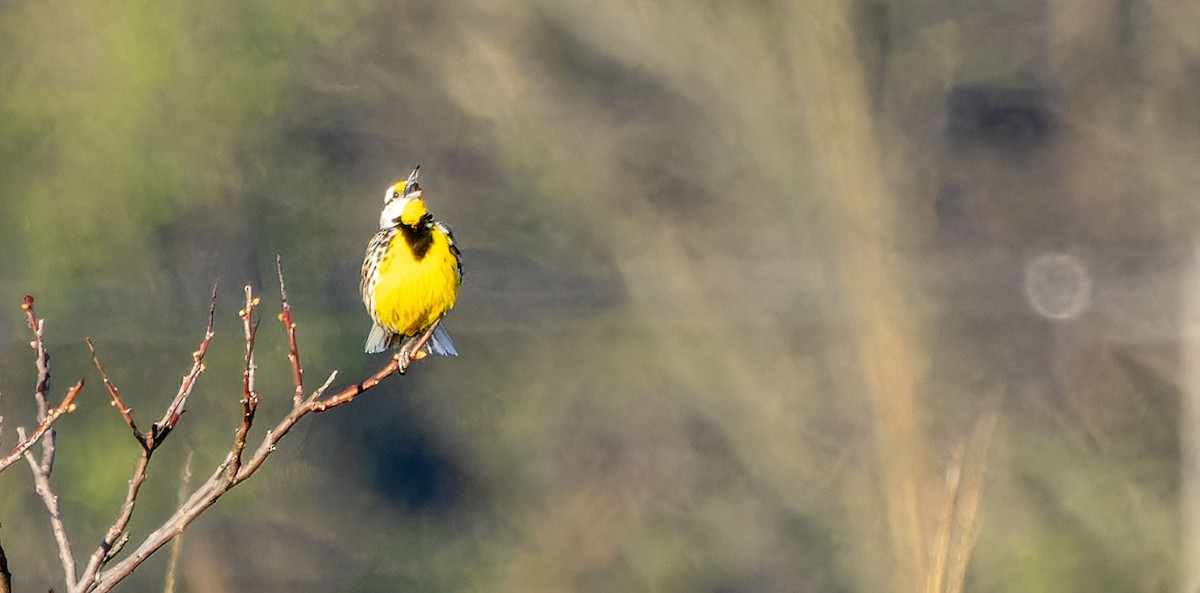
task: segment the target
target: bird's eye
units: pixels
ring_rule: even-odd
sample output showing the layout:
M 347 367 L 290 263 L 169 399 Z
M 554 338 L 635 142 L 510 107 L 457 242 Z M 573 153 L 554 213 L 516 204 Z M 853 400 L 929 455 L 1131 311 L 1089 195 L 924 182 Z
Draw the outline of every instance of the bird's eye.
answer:
M 396 191 L 393 191 L 392 194 L 392 199 L 395 199 L 400 197 L 400 193 Z

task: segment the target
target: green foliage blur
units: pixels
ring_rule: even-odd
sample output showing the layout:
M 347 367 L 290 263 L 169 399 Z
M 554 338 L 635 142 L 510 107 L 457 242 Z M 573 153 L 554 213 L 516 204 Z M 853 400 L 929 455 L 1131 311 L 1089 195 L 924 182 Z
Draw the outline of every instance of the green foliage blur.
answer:
M 260 294 L 258 437 L 288 409 L 291 383 L 278 312 L 275 255 L 283 257 L 309 389 L 338 368 L 337 387 L 366 376 L 385 361 L 360 352 L 369 325 L 357 293 L 359 265 L 387 185 L 419 163 L 430 209 L 455 230 L 467 270 L 458 306 L 445 321 L 463 356 L 425 361 L 349 406 L 306 420 L 254 478 L 225 497 L 184 534 L 180 591 L 748 592 L 904 590 L 905 561 L 898 484 L 914 485 L 919 541 L 931 541 L 948 493 L 946 475 L 980 415 L 998 409 L 998 429 L 972 471 L 983 477 L 978 536 L 962 583 L 967 591 L 1165 591 L 1179 589 L 1183 511 L 1179 424 L 1185 368 L 1180 327 L 1197 213 L 1194 203 L 1200 10 L 1182 3 L 893 1 L 681 2 L 211 0 L 104 3 L 13 0 L 0 10 L 0 441 L 6 451 L 32 416 L 33 363 L 20 298 L 34 294 L 53 358 L 53 397 L 84 376 L 77 412 L 60 421 L 55 483 L 80 558 L 115 517 L 138 450 L 93 370 L 83 339 L 89 336 L 140 423 L 148 425 L 171 399 L 202 335 L 210 290 L 218 282 L 217 337 L 187 414 L 155 461 L 131 529 L 134 544 L 174 508 L 188 455 L 198 484 L 228 451 L 240 409 L 242 285 Z M 63 587 L 49 526 L 23 463 L 0 474 L 0 535 L 20 591 Z M 1087 282 L 1072 284 L 1033 265 L 1045 254 L 1067 254 Z M 119 590 L 159 590 L 167 564 L 163 551 Z M 885 405 L 897 400 L 915 409 L 912 433 Z M 905 359 L 899 375 L 872 376 L 873 361 Z

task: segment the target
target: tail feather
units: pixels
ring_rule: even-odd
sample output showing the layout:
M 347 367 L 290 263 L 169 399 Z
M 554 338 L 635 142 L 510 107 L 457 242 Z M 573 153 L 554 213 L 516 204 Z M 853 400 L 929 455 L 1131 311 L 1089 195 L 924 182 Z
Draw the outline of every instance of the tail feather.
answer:
M 365 352 L 369 354 L 374 354 L 386 351 L 391 346 L 394 335 L 375 322 L 372 327 L 364 345 Z
M 444 356 L 458 356 L 458 352 L 449 334 L 440 323 L 435 327 L 431 338 L 427 344 L 427 348 L 433 353 Z
M 369 354 L 374 354 L 384 352 L 401 342 L 407 340 L 399 340 L 397 335 L 389 331 L 378 324 L 373 324 L 364 345 L 364 351 Z M 444 356 L 459 356 L 458 352 L 448 332 L 439 324 L 434 328 L 433 333 L 424 348 L 428 352 Z

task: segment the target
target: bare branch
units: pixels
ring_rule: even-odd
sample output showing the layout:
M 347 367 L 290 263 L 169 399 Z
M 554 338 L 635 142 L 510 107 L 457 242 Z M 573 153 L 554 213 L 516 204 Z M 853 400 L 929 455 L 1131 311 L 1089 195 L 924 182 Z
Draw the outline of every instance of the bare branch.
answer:
M 58 502 L 58 497 L 54 492 L 50 483 L 50 474 L 55 445 L 54 440 L 49 438 L 43 441 L 43 457 L 52 461 L 39 463 L 30 451 L 25 453 L 25 458 L 31 468 L 35 484 L 35 491 L 42 500 L 50 519 L 52 532 L 55 540 L 68 589 L 74 587 L 76 564 Z M 25 439 L 23 428 L 17 428 L 19 438 Z
M 319 400 L 336 376 L 336 372 L 332 373 L 323 385 L 288 414 L 274 427 L 268 431 L 254 453 L 233 476 L 227 469 L 233 464 L 233 452 L 218 466 L 210 477 L 157 529 L 148 535 L 141 545 L 127 557 L 96 577 L 95 588 L 89 590 L 98 593 L 105 593 L 135 570 L 140 564 L 174 537 L 183 532 L 192 521 L 213 504 L 226 492 L 250 477 L 276 449 L 278 443 L 295 425 L 299 420 L 311 412 L 320 412 L 350 401 L 360 394 L 373 388 L 390 375 L 406 370 L 407 364 L 402 367 L 399 353 L 381 369 L 365 380 L 349 387 L 327 400 Z
M 282 311 L 279 318 L 284 326 L 288 339 L 289 351 L 288 358 L 291 365 L 294 389 L 293 398 L 293 406 L 299 406 L 304 396 L 303 379 L 303 373 L 299 357 L 295 332 L 296 326 L 292 319 L 290 305 L 287 298 L 284 276 L 282 266 L 281 258 L 278 254 L 276 260 L 282 306 Z
M 323 412 L 350 402 L 394 374 L 404 374 L 413 362 L 422 358 L 436 324 L 401 347 L 399 351 L 373 374 L 329 397 L 325 394 L 338 374 L 334 370 L 320 387 L 305 398 L 296 337 L 281 264 L 277 258 L 282 308 L 280 319 L 287 333 L 292 377 L 292 409 L 267 432 L 251 454 L 246 451 L 259 399 L 256 384 L 255 344 L 258 321 L 253 313 L 259 303 L 250 286 L 245 286 L 245 307 L 240 311 L 245 339 L 242 393 L 242 414 L 231 449 L 209 477 L 186 497 L 188 477 L 183 480 L 180 506 L 121 560 L 115 559 L 131 535 L 127 531 L 153 454 L 177 424 L 200 374 L 205 370 L 204 357 L 214 337 L 216 290 L 214 286 L 205 334 L 193 358 L 193 364 L 161 418 L 145 432 L 139 431 L 130 408 L 126 406 L 113 382 L 108 377 L 90 340 L 88 346 L 112 402 L 143 448 L 130 478 L 123 505 L 97 548 L 92 552 L 82 572 L 75 578 L 76 566 L 49 479 L 54 444 L 52 438 L 43 440 L 43 462 L 37 463 L 29 449 L 40 435 L 50 431 L 50 424 L 70 409 L 83 381 L 72 388 L 59 406 L 41 413 L 43 423 L 28 439 L 21 430 L 22 446 L 10 456 L 25 456 L 33 468 L 38 489 L 49 511 L 66 576 L 67 590 L 71 593 L 107 592 L 134 571 L 144 561 L 187 528 L 194 519 L 214 504 L 223 494 L 252 476 L 276 449 L 279 442 L 306 414 Z M 39 391 L 43 400 L 49 379 L 49 361 L 41 344 L 41 323 L 35 320 L 30 297 L 25 308 L 35 335 L 33 346 L 38 353 Z M 6 574 L 0 574 L 0 580 L 7 580 Z
M 306 404 L 294 409 L 272 429 L 268 431 L 263 440 L 251 458 L 237 475 L 232 486 L 245 480 L 257 470 L 270 454 L 274 452 L 277 444 L 301 418 L 311 412 L 318 412 L 315 402 L 324 392 L 336 377 L 338 371 L 333 371 L 324 384 L 320 387 L 306 400 Z M 384 378 L 395 372 L 394 359 L 368 379 L 346 390 L 360 388 L 359 393 L 373 388 Z
M 400 369 L 401 359 L 398 353 L 382 368 L 374 374 L 363 381 L 347 387 L 340 392 L 326 399 L 320 400 L 314 399 L 308 403 L 307 409 L 317 413 L 323 412 L 351 401 L 359 395 L 369 390 L 377 385 L 390 375 L 397 372 L 404 373 Z
M 107 531 L 104 538 L 91 556 L 77 583 L 77 591 L 90 591 L 95 586 L 101 570 L 119 551 L 129 536 L 125 531 L 134 512 L 140 488 L 146 479 L 148 467 L 153 453 L 164 441 L 178 421 L 185 409 L 187 400 L 198 377 L 204 370 L 203 359 L 214 336 L 214 324 L 217 290 L 214 285 L 205 334 L 197 351 L 193 353 L 193 367 L 184 377 L 178 392 L 166 409 L 160 421 L 152 425 L 149 433 L 142 433 L 139 439 L 143 448 L 128 485 L 125 499 L 119 514 Z M 110 395 L 117 397 L 111 390 Z M 132 423 L 131 417 L 126 423 Z
M 28 325 L 34 336 L 30 344 L 35 352 L 35 360 L 38 376 L 35 392 L 38 426 L 27 436 L 23 427 L 17 427 L 19 443 L 10 453 L 0 460 L 0 471 L 8 467 L 20 457 L 24 457 L 30 466 L 34 477 L 35 489 L 47 510 L 68 587 L 73 587 L 75 580 L 75 562 L 58 503 L 58 497 L 53 491 L 49 480 L 55 457 L 55 433 L 51 426 L 60 418 L 75 409 L 75 400 L 85 383 L 82 379 L 70 388 L 57 406 L 50 409 L 46 394 L 50 387 L 50 357 L 44 345 L 44 321 L 35 316 L 33 296 L 26 295 L 22 304 Z M 42 446 L 41 459 L 36 459 L 31 449 L 39 440 Z M 6 589 L 9 585 L 6 565 L 2 570 Z
M 88 591 L 105 563 L 109 561 L 115 552 L 114 548 L 122 537 L 133 513 L 140 488 L 147 476 L 147 470 L 154 448 L 147 448 L 142 451 L 127 487 L 127 493 L 119 515 L 107 531 L 103 540 L 90 557 L 87 565 L 78 582 L 78 590 Z
M 349 402 L 362 393 L 374 387 L 388 376 L 394 373 L 404 374 L 413 361 L 420 359 L 426 345 L 431 338 L 439 322 L 436 322 L 422 333 L 405 344 L 393 357 L 391 361 L 373 375 L 362 382 L 348 387 L 341 392 L 324 400 L 318 400 L 316 396 L 310 398 L 309 404 L 313 412 L 320 413 Z

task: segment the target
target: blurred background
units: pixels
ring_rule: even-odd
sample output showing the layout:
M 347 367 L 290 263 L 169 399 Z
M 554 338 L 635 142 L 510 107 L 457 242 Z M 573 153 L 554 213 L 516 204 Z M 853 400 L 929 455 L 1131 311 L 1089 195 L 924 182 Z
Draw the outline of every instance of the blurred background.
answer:
M 184 533 L 177 591 L 538 592 L 1196 591 L 1198 529 L 1191 527 L 1190 430 L 1188 343 L 1200 158 L 1200 7 L 1162 0 L 806 0 L 799 2 L 324 1 L 14 0 L 0 6 L 0 403 L 5 450 L 31 421 L 34 368 L 20 298 L 35 294 L 54 364 L 53 397 L 84 376 L 77 412 L 60 421 L 55 482 L 78 556 L 85 557 L 115 517 L 139 449 L 105 394 L 82 340 L 89 335 L 142 426 L 162 414 L 201 340 L 211 285 L 220 282 L 216 338 L 186 416 L 155 459 L 131 531 L 135 544 L 174 509 L 187 456 L 200 482 L 228 451 L 240 412 L 241 286 L 260 292 L 258 439 L 288 409 L 291 383 L 278 311 L 274 256 L 282 255 L 309 388 L 338 368 L 337 386 L 366 377 L 386 360 L 361 353 L 369 322 L 357 295 L 358 269 L 387 185 L 419 163 L 430 209 L 456 231 L 466 270 L 459 304 L 446 321 L 462 356 L 426 360 L 350 405 L 304 421 L 255 477 L 229 494 Z M 63 588 L 52 536 L 24 463 L 0 474 L 0 531 L 18 591 Z M 168 560 L 164 550 L 117 590 L 162 591 Z

